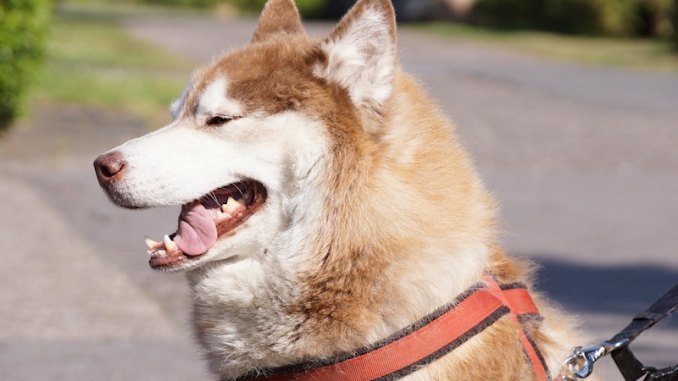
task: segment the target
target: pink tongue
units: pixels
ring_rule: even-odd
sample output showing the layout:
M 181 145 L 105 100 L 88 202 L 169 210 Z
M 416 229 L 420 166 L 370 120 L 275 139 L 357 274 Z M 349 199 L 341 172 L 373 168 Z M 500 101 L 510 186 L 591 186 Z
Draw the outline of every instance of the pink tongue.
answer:
M 198 256 L 206 253 L 216 242 L 218 234 L 213 214 L 209 211 L 199 202 L 194 203 L 183 207 L 182 212 L 179 218 L 179 224 L 176 236 L 174 240 L 180 250 L 186 254 L 192 256 Z

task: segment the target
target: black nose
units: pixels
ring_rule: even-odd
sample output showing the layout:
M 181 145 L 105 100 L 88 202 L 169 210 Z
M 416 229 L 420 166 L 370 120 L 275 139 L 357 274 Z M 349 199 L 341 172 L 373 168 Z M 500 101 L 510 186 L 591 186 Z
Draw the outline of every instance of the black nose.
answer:
M 114 151 L 100 156 L 95 160 L 94 165 L 96 174 L 99 181 L 102 186 L 108 186 L 115 182 L 120 180 L 124 175 L 127 164 L 121 153 L 117 151 Z

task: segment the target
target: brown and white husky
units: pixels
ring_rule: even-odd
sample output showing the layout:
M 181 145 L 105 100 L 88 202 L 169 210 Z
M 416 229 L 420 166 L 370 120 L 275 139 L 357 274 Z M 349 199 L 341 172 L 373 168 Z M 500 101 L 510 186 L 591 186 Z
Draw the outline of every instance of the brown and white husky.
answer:
M 530 285 L 530 265 L 510 258 L 500 249 L 495 226 L 496 204 L 478 177 L 450 122 L 398 63 L 394 10 L 389 0 L 360 0 L 327 38 L 317 40 L 306 36 L 293 0 L 270 0 L 264 9 L 250 45 L 219 57 L 196 73 L 183 93 L 171 106 L 173 122 L 162 129 L 130 141 L 99 157 L 95 163 L 98 180 L 115 204 L 132 209 L 182 204 L 177 230 L 159 242 L 147 241 L 153 270 L 186 272 L 194 294 L 194 332 L 205 350 L 211 371 L 220 379 L 233 379 L 264 370 L 328 358 L 365 348 L 394 334 L 451 302 L 490 272 L 502 283 L 522 282 Z M 507 315 L 452 351 L 402 376 L 408 380 L 537 380 L 520 342 L 516 322 Z M 547 366 L 556 373 L 575 340 L 570 320 L 532 294 L 543 317 L 526 325 Z

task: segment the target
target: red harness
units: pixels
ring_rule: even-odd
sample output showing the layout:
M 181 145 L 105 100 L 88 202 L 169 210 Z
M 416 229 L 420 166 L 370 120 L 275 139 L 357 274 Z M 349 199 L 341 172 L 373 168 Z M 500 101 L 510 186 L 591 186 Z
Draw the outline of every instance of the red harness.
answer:
M 450 352 L 490 326 L 508 313 L 515 322 L 523 349 L 535 372 L 539 381 L 550 381 L 548 369 L 536 345 L 526 332 L 521 321 L 529 317 L 540 317 L 539 312 L 525 285 L 519 283 L 506 285 L 499 285 L 492 276 L 485 275 L 482 282 L 461 294 L 455 302 L 440 309 L 420 321 L 385 340 L 359 351 L 325 361 L 297 365 L 268 371 L 261 375 L 245 377 L 246 381 L 379 381 L 398 379 L 415 371 Z

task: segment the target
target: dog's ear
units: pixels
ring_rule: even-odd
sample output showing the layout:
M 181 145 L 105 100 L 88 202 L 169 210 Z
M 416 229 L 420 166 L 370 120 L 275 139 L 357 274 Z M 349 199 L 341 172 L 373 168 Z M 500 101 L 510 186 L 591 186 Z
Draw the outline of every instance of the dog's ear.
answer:
M 354 103 L 359 106 L 371 108 L 378 113 L 381 106 L 392 92 L 394 72 L 396 68 L 396 31 L 395 12 L 390 0 L 360 0 L 340 22 L 334 31 L 320 45 L 321 58 L 315 68 L 315 74 L 328 80 L 334 82 L 347 89 Z
M 265 5 L 260 16 L 257 28 L 251 42 L 260 42 L 265 40 L 275 34 L 282 33 L 295 34 L 304 32 L 299 12 L 295 4 L 294 0 L 268 0 Z

